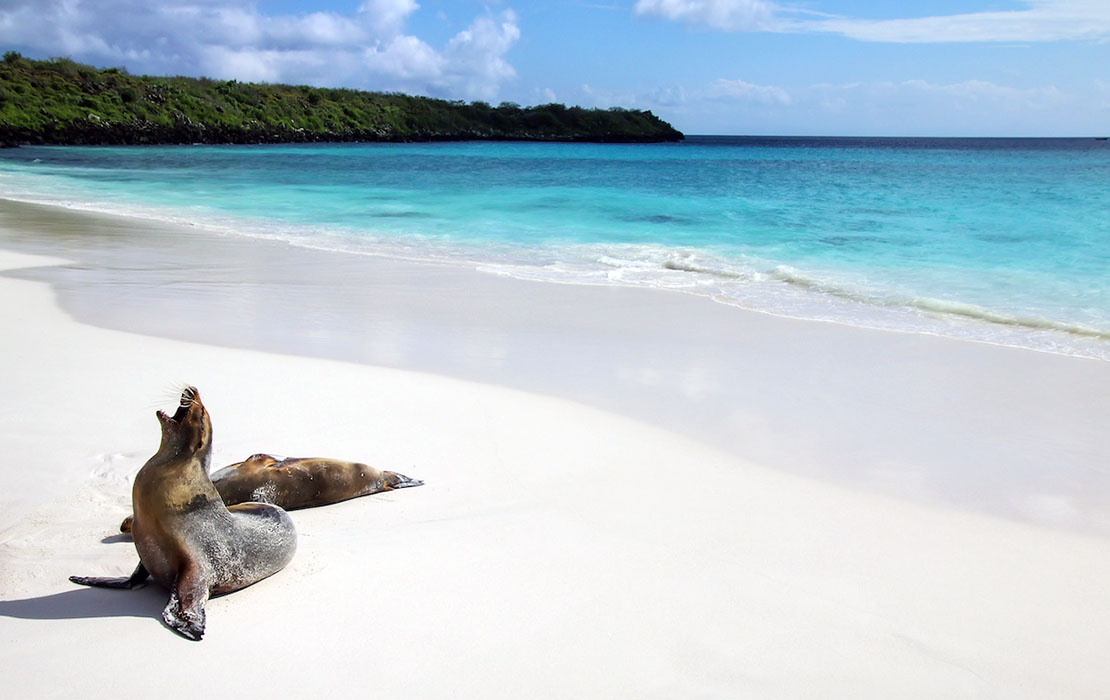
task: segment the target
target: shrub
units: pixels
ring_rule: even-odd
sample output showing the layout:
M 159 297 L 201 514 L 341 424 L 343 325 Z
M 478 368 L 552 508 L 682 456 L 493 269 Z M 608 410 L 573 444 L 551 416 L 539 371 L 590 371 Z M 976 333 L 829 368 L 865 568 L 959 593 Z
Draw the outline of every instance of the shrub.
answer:
M 16 51 L 7 51 L 0 64 L 0 127 L 18 126 L 34 130 L 49 142 L 66 144 L 68 126 L 82 124 L 91 112 L 108 121 L 134 121 L 167 127 L 179 123 L 221 126 L 209 133 L 228 136 L 304 127 L 318 137 L 368 135 L 445 138 L 482 134 L 514 138 L 592 138 L 632 137 L 681 138 L 676 132 L 648 112 L 629 110 L 601 111 L 551 104 L 526 109 L 514 102 L 503 102 L 496 108 L 481 100 L 470 102 L 336 88 L 241 83 L 235 80 L 217 81 L 205 78 L 128 76 L 123 68 L 96 69 L 62 57 L 46 61 L 25 59 Z M 132 137 L 145 142 L 151 134 L 138 132 Z

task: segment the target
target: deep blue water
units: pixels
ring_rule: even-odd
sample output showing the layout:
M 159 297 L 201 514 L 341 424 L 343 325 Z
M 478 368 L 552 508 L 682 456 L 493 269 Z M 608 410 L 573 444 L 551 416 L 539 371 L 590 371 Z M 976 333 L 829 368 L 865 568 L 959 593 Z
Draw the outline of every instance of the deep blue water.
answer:
M 27 147 L 0 151 L 0 196 L 207 224 L 224 232 L 286 239 L 301 245 L 428 259 L 464 260 L 491 272 L 545 280 L 648 285 L 700 293 L 730 303 L 780 314 L 950 335 L 1110 359 L 1110 143 L 1093 139 L 953 139 L 691 137 L 685 143 L 649 145 L 482 143 L 152 147 Z

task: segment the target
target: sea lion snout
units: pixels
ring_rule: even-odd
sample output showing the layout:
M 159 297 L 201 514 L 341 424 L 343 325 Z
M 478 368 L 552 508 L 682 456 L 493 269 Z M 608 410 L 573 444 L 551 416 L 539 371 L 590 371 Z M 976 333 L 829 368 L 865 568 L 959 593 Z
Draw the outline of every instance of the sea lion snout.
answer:
M 179 404 L 177 409 L 173 416 L 170 416 L 163 411 L 158 410 L 156 414 L 164 430 L 169 426 L 174 425 L 182 425 L 186 418 L 189 418 L 194 408 L 198 408 L 200 413 L 205 413 L 202 401 L 201 403 L 199 392 L 195 387 L 187 386 L 181 393 Z
M 187 452 L 197 456 L 203 463 L 206 469 L 211 442 L 212 432 L 210 418 L 197 389 L 190 386 L 183 389 L 176 412 L 171 416 L 162 411 L 156 412 L 162 431 L 162 442 L 159 452 L 167 455 Z

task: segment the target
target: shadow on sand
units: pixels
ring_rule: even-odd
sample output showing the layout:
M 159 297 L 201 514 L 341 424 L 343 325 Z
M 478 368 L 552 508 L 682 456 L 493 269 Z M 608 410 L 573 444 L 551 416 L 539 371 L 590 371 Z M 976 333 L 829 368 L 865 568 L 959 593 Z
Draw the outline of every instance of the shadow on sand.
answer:
M 141 589 L 129 590 L 113 590 L 79 587 L 74 583 L 75 589 L 50 595 L 19 600 L 0 601 L 0 616 L 24 619 L 47 620 L 122 617 L 154 618 L 159 621 L 168 596 L 167 592 L 159 586 L 150 584 Z

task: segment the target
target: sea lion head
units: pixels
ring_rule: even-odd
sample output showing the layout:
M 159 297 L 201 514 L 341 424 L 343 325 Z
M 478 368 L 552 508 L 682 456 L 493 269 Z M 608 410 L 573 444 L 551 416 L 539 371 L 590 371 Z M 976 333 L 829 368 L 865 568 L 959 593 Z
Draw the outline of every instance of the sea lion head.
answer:
M 177 411 L 171 416 L 160 410 L 156 414 L 161 425 L 162 435 L 158 454 L 166 458 L 184 454 L 196 457 L 207 467 L 211 451 L 212 437 L 212 428 L 209 416 L 195 387 L 189 386 L 183 390 Z

